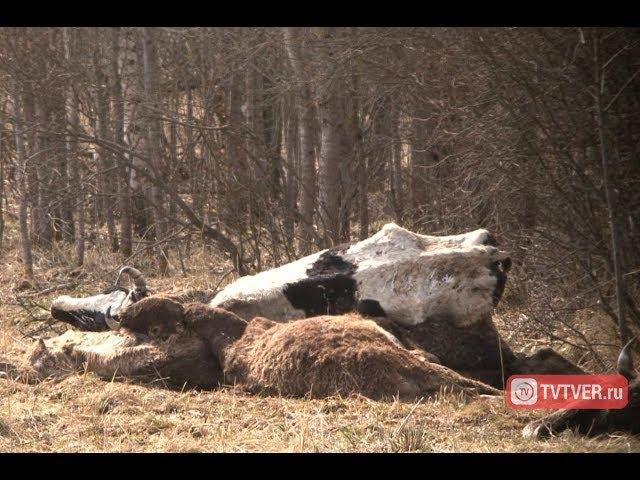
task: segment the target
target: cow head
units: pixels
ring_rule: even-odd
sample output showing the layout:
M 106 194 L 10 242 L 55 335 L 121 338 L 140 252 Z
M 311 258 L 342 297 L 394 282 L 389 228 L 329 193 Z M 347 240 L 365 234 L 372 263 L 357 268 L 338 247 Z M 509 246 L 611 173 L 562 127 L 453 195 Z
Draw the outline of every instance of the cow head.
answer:
M 147 335 L 153 339 L 165 340 L 170 336 L 176 333 L 181 333 L 185 330 L 184 321 L 184 309 L 183 305 L 170 298 L 159 295 L 160 296 L 151 296 L 129 305 L 118 314 L 111 315 L 111 305 L 107 309 L 105 316 L 106 324 L 113 330 L 124 328 L 134 332 Z
M 635 371 L 629 349 L 635 338 L 623 347 L 618 358 L 617 371 L 629 381 L 628 394 L 628 404 L 624 409 L 601 410 L 562 410 L 554 413 L 542 419 L 529 423 L 523 430 L 523 436 L 527 437 L 542 438 L 557 434 L 567 429 L 573 429 L 582 434 L 595 435 L 610 432 L 628 432 L 634 434 L 640 434 L 640 378 Z
M 54 319 L 68 323 L 81 330 L 96 331 L 102 331 L 110 329 L 105 317 L 108 310 L 113 316 L 143 298 L 149 295 L 144 277 L 140 271 L 130 266 L 125 266 L 119 272 L 114 286 L 102 293 L 88 297 L 71 297 L 66 295 L 55 298 L 51 306 L 51 314 Z M 121 280 L 126 275 L 133 283 L 133 288 L 128 288 L 121 285 Z

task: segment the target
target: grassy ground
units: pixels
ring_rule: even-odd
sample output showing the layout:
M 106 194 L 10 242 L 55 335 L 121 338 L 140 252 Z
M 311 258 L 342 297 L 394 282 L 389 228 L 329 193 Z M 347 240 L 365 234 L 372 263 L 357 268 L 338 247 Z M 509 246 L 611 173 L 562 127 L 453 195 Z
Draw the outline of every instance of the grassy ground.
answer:
M 521 429 L 530 420 L 539 416 L 541 412 L 517 412 L 507 409 L 501 398 L 483 398 L 467 402 L 457 395 L 445 394 L 413 404 L 394 402 L 376 402 L 360 397 L 313 400 L 250 396 L 232 387 L 213 392 L 169 391 L 158 385 L 138 385 L 121 382 L 105 382 L 90 374 L 72 376 L 62 381 L 28 385 L 0 378 L 0 452 L 45 451 L 98 451 L 245 452 L 254 451 L 301 452 L 513 452 L 563 452 L 640 451 L 640 439 L 622 435 L 587 439 L 568 432 L 547 441 L 534 441 L 521 438 Z M 0 357 L 14 361 L 19 360 L 34 341 L 31 337 L 50 336 L 65 330 L 64 326 L 40 321 L 48 314 L 37 306 L 47 307 L 54 296 L 61 293 L 80 294 L 94 293 L 111 282 L 120 260 L 114 255 L 89 250 L 84 270 L 77 271 L 55 266 L 67 262 L 63 251 L 53 260 L 38 256 L 35 290 L 15 291 L 23 282 L 17 251 L 11 249 L 0 262 Z M 151 286 L 160 291 L 194 288 L 214 288 L 226 270 L 224 263 L 202 255 L 188 259 L 189 275 L 148 279 Z M 74 281 L 79 285 L 39 296 L 30 293 Z M 28 296 L 18 303 L 18 295 Z

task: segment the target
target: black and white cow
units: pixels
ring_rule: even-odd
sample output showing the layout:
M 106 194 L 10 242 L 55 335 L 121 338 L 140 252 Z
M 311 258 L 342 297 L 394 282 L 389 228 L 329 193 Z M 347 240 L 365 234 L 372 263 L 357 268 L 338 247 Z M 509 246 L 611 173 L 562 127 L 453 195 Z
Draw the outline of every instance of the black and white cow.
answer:
M 129 266 L 125 266 L 119 272 L 114 286 L 102 293 L 88 297 L 82 297 L 60 296 L 54 299 L 51 306 L 51 314 L 53 318 L 70 324 L 79 330 L 94 331 L 102 331 L 109 330 L 109 320 L 106 316 L 108 311 L 115 315 L 130 305 L 149 295 L 145 279 L 143 275 L 139 270 Z M 127 288 L 121 285 L 121 278 L 126 275 L 133 281 L 133 288 Z
M 321 251 L 280 267 L 240 278 L 219 292 L 210 302 L 211 306 L 225 308 L 246 319 L 262 316 L 279 322 L 324 314 L 338 314 L 356 311 L 373 316 L 388 316 L 400 325 L 411 326 L 419 324 L 429 318 L 448 318 L 458 327 L 468 327 L 490 316 L 503 291 L 510 262 L 508 255 L 496 248 L 496 242 L 487 230 L 478 230 L 461 235 L 435 236 L 417 234 L 390 223 L 368 239 L 352 244 Z M 118 312 L 149 294 L 142 272 L 132 267 L 125 267 L 120 271 L 115 287 L 104 293 L 84 298 L 62 296 L 55 299 L 51 307 L 52 316 L 79 329 L 97 331 L 108 329 L 109 318 L 104 315 L 108 312 L 116 318 Z M 134 289 L 121 287 L 119 280 L 126 273 L 134 282 Z
M 494 305 L 499 301 L 506 282 L 506 274 L 510 266 L 509 256 L 497 248 L 495 240 L 487 230 L 482 229 L 459 235 L 445 236 L 431 236 L 414 233 L 391 222 L 370 238 L 356 243 L 321 251 L 280 267 L 238 279 L 216 295 L 209 305 L 227 309 L 244 318 L 262 316 L 279 321 L 283 321 L 325 314 L 340 314 L 355 310 L 374 316 L 387 316 L 403 326 L 414 326 L 430 318 L 446 318 L 459 327 L 471 326 L 490 316 Z

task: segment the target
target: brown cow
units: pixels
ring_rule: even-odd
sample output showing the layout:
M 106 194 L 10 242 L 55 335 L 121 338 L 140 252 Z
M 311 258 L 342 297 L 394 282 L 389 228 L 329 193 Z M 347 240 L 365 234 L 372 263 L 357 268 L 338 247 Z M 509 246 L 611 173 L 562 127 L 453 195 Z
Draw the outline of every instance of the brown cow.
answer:
M 114 332 L 68 332 L 36 347 L 30 358 L 32 368 L 40 377 L 56 376 L 85 368 L 105 378 L 119 376 L 145 378 L 159 373 L 175 384 L 187 383 L 192 386 L 211 387 L 222 381 L 243 386 L 250 391 L 296 397 L 305 396 L 321 397 L 339 394 L 359 393 L 372 398 L 390 398 L 394 396 L 407 399 L 431 395 L 443 389 L 471 394 L 500 394 L 497 390 L 481 382 L 464 377 L 446 367 L 429 361 L 429 356 L 418 350 L 412 351 L 404 348 L 396 338 L 373 321 L 354 314 L 315 317 L 287 323 L 277 323 L 259 317 L 247 322 L 231 312 L 198 303 L 181 305 L 171 299 L 159 296 L 146 298 L 138 302 L 136 309 L 123 314 L 119 330 Z M 161 332 L 158 338 L 152 339 L 144 332 Z M 134 325 L 139 331 L 134 333 L 124 325 Z

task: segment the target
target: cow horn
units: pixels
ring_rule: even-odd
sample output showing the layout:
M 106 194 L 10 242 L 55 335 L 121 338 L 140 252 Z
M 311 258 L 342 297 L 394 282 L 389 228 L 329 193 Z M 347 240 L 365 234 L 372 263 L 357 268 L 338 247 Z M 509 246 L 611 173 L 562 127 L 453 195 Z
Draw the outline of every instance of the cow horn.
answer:
M 111 306 L 109 306 L 106 311 L 105 314 L 105 321 L 108 327 L 112 330 L 116 331 L 120 329 L 120 323 L 111 316 Z
M 116 286 L 118 286 L 122 275 L 126 274 L 130 277 L 134 284 L 137 289 L 143 292 L 146 292 L 147 288 L 146 282 L 142 272 L 135 268 L 130 266 L 125 266 L 120 269 L 116 281 Z
M 634 368 L 632 359 L 629 350 L 630 345 L 635 341 L 637 337 L 634 337 L 623 347 L 619 355 L 617 362 L 617 372 L 629 379 L 634 378 L 635 376 Z

